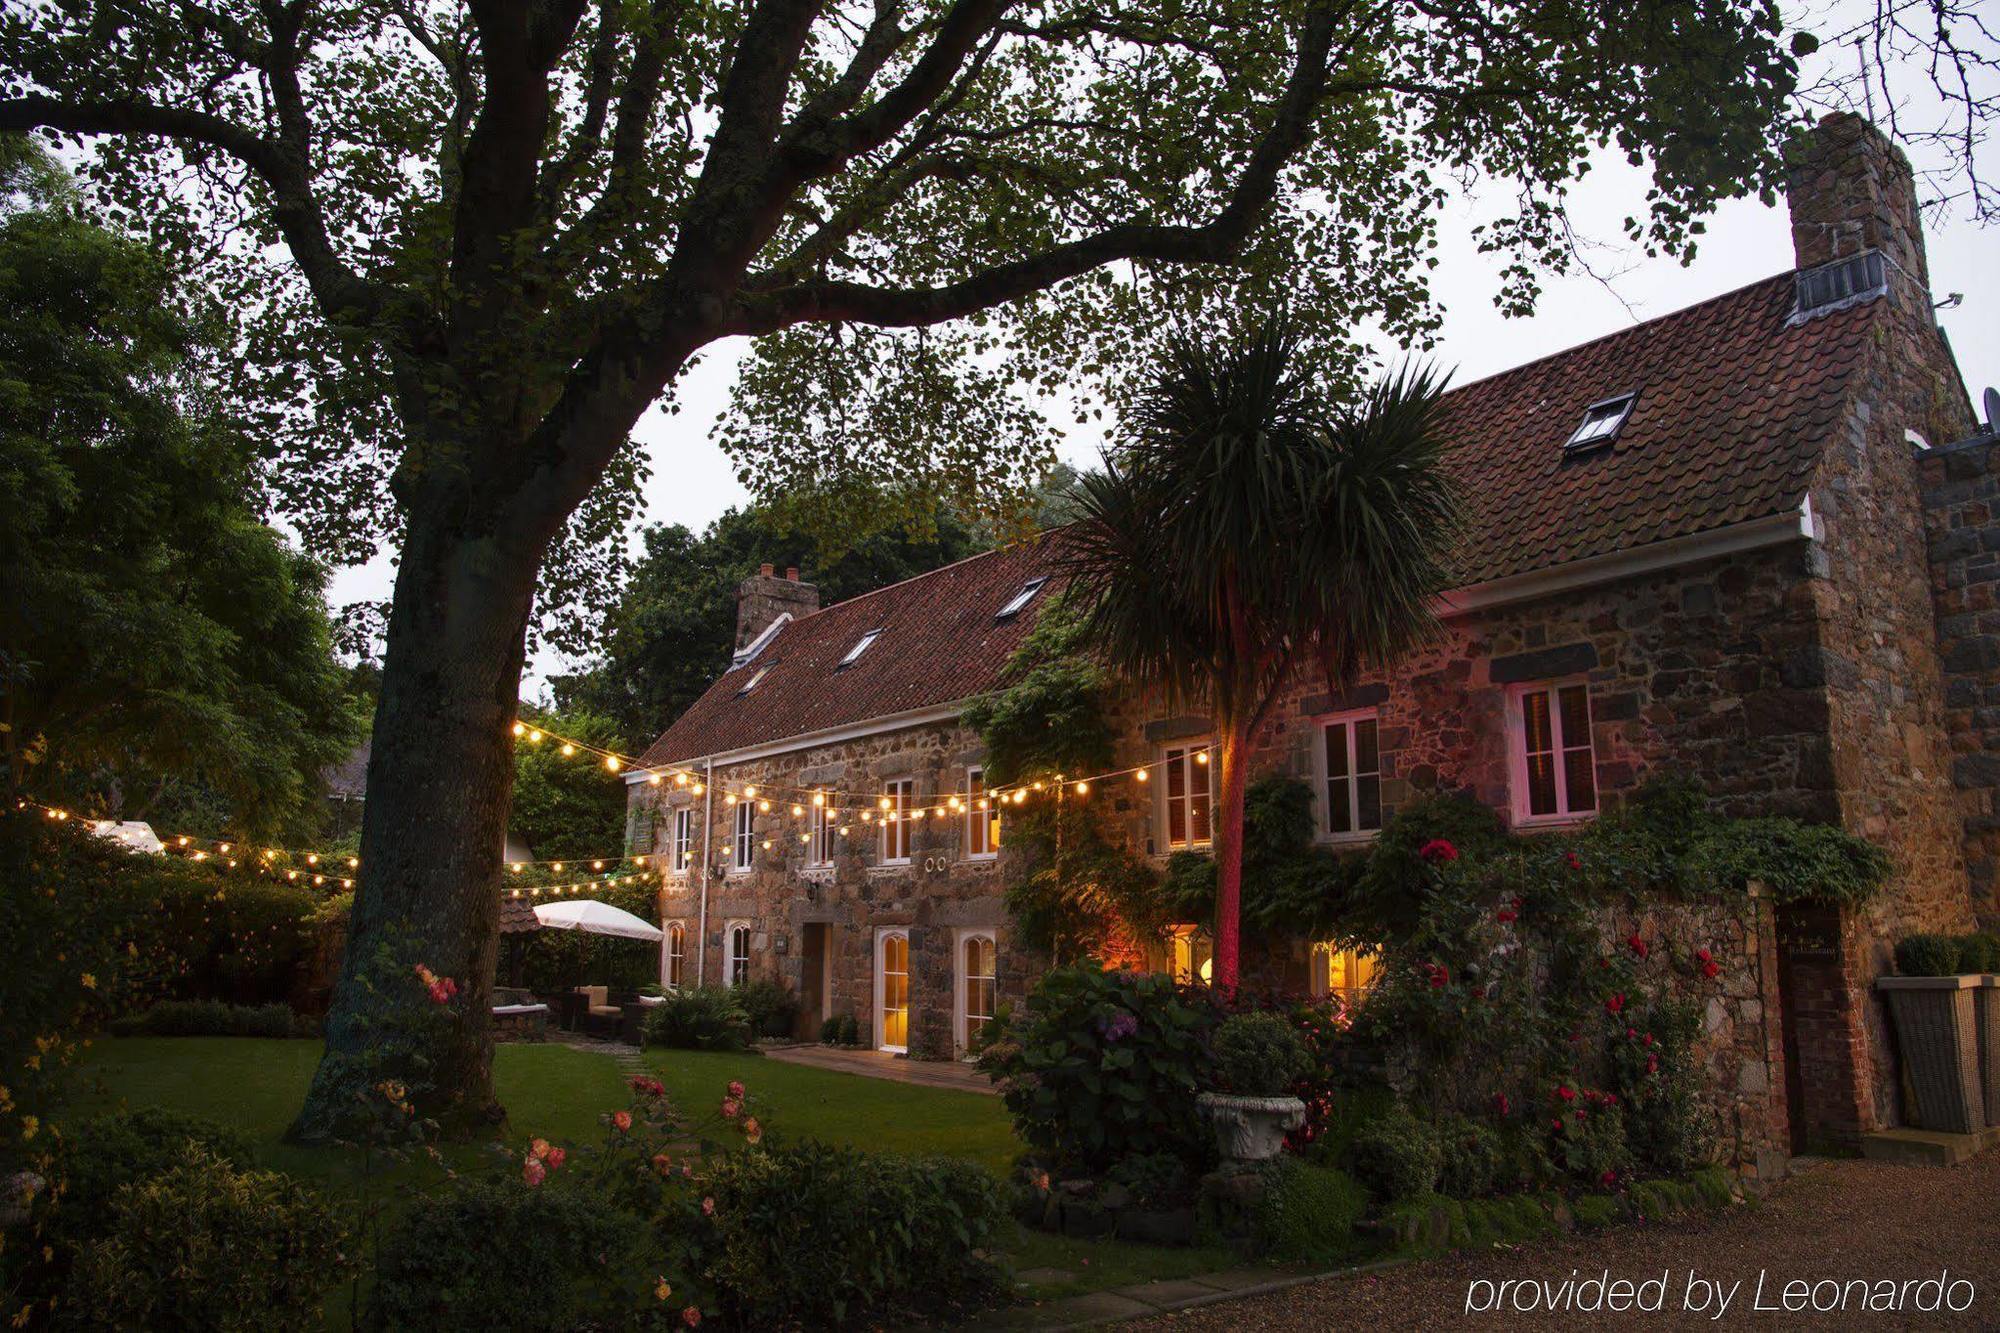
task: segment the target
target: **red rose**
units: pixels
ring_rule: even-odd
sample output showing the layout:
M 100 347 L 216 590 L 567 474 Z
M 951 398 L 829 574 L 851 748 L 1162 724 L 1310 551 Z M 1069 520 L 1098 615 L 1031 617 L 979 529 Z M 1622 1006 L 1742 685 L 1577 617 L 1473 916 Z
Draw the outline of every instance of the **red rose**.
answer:
M 1719 973 L 1720 969 L 1718 964 L 1712 961 L 1709 961 L 1703 964 L 1702 971 L 1704 976 L 1709 979 L 1715 978 Z
M 1695 955 L 1698 961 L 1705 963 L 1711 961 L 1712 957 L 1711 951 L 1708 948 L 1704 947 L 1698 949 Z
M 1555 1095 L 1564 1102 L 1573 1102 L 1576 1097 L 1575 1091 L 1566 1085 L 1558 1085 L 1555 1091 Z
M 1494 1109 L 1499 1116 L 1504 1117 L 1510 1115 L 1510 1102 L 1505 1092 L 1494 1094 Z
M 1435 864 L 1456 861 L 1459 857 L 1459 852 L 1451 842 L 1442 838 L 1434 838 L 1421 846 L 1418 853 L 1419 857 L 1427 863 Z
M 1658 1054 L 1653 1054 L 1648 1056 L 1647 1071 L 1649 1074 L 1657 1072 L 1659 1065 Z
M 1621 993 L 1615 993 L 1605 1001 L 1605 1007 L 1611 1014 L 1617 1014 L 1623 1010 L 1625 1003 L 1625 996 Z
M 1649 945 L 1636 931 L 1627 941 L 1628 946 L 1634 954 L 1641 958 L 1647 957 L 1649 953 Z
M 1517 896 L 1512 899 L 1512 906 L 1517 912 L 1525 909 L 1525 898 Z
M 1601 1184 L 1608 1188 L 1616 1184 L 1618 1177 L 1616 1170 L 1607 1168 L 1602 1174 L 1600 1178 Z
M 1647 1047 L 1651 1047 L 1654 1043 L 1654 1036 L 1650 1032 L 1643 1035 L 1642 1044 Z
M 1496 913 L 1496 919 L 1502 924 L 1511 923 L 1517 919 L 1517 913 L 1511 909 L 1503 908 Z
M 1582 867 L 1582 862 L 1580 856 L 1572 850 L 1567 852 L 1565 858 L 1567 867 L 1571 870 L 1580 870 Z
M 546 1164 L 552 1169 L 559 1169 L 566 1159 L 566 1149 L 556 1146 L 549 1149 L 545 1157 Z

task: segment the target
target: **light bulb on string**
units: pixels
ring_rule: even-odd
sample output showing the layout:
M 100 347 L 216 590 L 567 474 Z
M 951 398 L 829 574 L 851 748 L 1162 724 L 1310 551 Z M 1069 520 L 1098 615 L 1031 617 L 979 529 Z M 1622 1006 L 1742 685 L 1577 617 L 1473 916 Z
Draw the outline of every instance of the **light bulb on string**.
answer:
M 565 757 L 572 756 L 575 752 L 575 747 L 572 743 L 564 742 L 559 752 Z
M 1136 770 L 1135 777 L 1138 782 L 1143 783 L 1149 781 L 1149 773 L 1147 769 L 1142 767 Z

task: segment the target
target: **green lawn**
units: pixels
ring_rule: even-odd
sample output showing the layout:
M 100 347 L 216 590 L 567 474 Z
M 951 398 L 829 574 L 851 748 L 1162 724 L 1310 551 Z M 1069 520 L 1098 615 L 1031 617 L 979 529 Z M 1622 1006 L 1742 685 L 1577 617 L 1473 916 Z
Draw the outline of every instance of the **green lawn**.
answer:
M 810 1137 L 876 1151 L 949 1155 L 974 1160 L 1003 1180 L 1022 1149 L 1000 1099 L 991 1095 L 901 1083 L 786 1063 L 758 1055 L 655 1049 L 646 1052 L 646 1065 L 662 1079 L 676 1103 L 691 1110 L 708 1111 L 719 1102 L 730 1079 L 741 1080 L 756 1104 L 754 1109 L 766 1125 L 787 1136 Z
M 682 1107 L 705 1112 L 718 1103 L 729 1080 L 743 1080 L 761 1117 L 780 1134 L 844 1143 L 872 1151 L 945 1154 L 970 1159 L 1004 1179 L 1021 1148 L 999 1098 L 788 1064 L 758 1055 L 652 1050 L 643 1057 Z M 252 1138 L 265 1166 L 323 1180 L 342 1177 L 354 1161 L 339 1150 L 296 1148 L 281 1139 L 302 1100 L 321 1048 L 312 1041 L 244 1038 L 126 1038 L 103 1041 L 79 1066 L 79 1112 L 159 1105 L 237 1126 Z M 495 1089 L 509 1113 L 508 1136 L 591 1142 L 602 1133 L 599 1116 L 628 1102 L 624 1073 L 608 1054 L 548 1044 L 503 1044 L 496 1050 Z M 1106 1241 L 1079 1241 L 1016 1227 L 1007 1248 L 1017 1270 L 1062 1269 L 1071 1277 L 1024 1288 L 1022 1296 L 1040 1299 L 1235 1266 L 1233 1255 L 1220 1249 L 1168 1249 Z

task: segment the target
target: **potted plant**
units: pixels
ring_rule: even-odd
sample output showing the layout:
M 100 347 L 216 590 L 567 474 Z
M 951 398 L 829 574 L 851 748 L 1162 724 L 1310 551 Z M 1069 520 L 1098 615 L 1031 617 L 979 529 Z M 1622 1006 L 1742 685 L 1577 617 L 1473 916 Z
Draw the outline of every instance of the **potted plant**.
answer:
M 1954 1133 L 1975 1133 L 1986 1124 L 1974 993 L 1982 987 L 1983 975 L 1961 972 L 1962 941 L 1950 936 L 1922 934 L 1906 937 L 1895 946 L 1898 975 L 1879 978 L 1875 986 L 1887 999 L 1914 1102 L 1911 1118 L 1921 1129 Z
M 1256 1162 L 1274 1157 L 1282 1150 L 1285 1134 L 1305 1123 L 1305 1104 L 1289 1091 L 1308 1069 L 1311 1057 L 1292 1025 L 1273 1013 L 1248 1013 L 1231 1016 L 1218 1027 L 1211 1044 L 1216 1089 L 1199 1095 L 1196 1103 L 1212 1128 L 1219 1153 L 1226 1162 Z

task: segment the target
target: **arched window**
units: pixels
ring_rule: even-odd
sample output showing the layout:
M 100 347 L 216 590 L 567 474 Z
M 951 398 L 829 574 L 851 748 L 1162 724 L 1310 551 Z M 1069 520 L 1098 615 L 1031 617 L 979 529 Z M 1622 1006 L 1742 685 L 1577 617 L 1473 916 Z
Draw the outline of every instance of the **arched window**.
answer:
M 665 939 L 665 954 L 664 985 L 671 990 L 681 989 L 685 973 L 686 929 L 682 922 L 672 921 L 667 924 Z
M 994 935 L 984 931 L 965 933 L 958 948 L 959 1006 L 957 1039 L 960 1048 L 969 1052 L 975 1047 L 985 1027 L 995 1014 L 997 978 L 997 953 Z
M 749 980 L 751 937 L 751 928 L 748 922 L 737 921 L 729 923 L 725 932 L 725 984 L 732 987 L 743 984 Z

